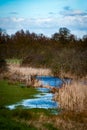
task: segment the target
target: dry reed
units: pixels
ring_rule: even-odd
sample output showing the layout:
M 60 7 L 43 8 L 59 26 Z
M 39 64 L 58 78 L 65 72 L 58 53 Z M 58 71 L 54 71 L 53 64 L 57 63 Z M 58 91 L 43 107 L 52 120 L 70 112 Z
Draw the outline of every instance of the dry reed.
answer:
M 9 70 L 12 74 L 13 73 L 17 72 L 23 75 L 50 75 L 51 74 L 51 70 L 49 69 L 39 68 L 25 67 L 21 67 L 17 65 L 15 65 L 9 64 Z
M 60 107 L 67 110 L 78 111 L 82 111 L 87 110 L 87 84 L 86 84 L 79 82 L 75 82 L 75 80 L 72 84 L 68 84 L 59 89 L 59 91 L 56 96 L 56 98 L 60 104 Z

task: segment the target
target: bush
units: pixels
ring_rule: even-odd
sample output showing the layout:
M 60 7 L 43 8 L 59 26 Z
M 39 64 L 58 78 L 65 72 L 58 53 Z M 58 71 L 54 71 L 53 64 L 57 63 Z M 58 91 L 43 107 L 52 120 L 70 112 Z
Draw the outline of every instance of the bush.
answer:
M 0 67 L 6 66 L 6 61 L 4 59 L 0 59 Z
M 86 50 L 82 51 L 79 49 L 79 50 L 75 48 L 69 48 L 67 51 L 67 48 L 63 48 L 60 52 L 57 53 L 52 62 L 52 71 L 54 74 L 55 75 L 62 75 L 63 71 L 65 73 L 69 73 L 73 75 L 81 78 L 82 77 L 86 76 L 87 74 L 87 52 Z
M 2 59 L 0 59 L 0 72 L 8 71 L 7 70 L 7 65 L 6 60 Z

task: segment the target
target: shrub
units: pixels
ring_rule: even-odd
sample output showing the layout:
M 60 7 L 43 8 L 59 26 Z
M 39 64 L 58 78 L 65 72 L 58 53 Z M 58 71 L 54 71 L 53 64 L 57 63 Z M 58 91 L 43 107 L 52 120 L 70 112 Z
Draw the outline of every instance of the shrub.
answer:
M 0 59 L 0 72 L 3 72 L 7 70 L 7 64 L 5 59 Z

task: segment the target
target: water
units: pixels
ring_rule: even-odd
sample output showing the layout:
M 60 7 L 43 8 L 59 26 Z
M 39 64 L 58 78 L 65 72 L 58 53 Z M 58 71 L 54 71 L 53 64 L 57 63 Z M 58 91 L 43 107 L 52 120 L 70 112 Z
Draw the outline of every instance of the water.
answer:
M 56 77 L 50 76 L 37 76 L 36 78 L 41 81 L 43 85 L 48 85 L 52 87 L 60 87 L 62 83 L 63 83 L 61 79 Z
M 53 108 L 57 108 L 58 107 L 58 103 L 52 100 L 53 98 L 53 94 L 52 93 L 48 93 L 49 91 L 49 89 L 45 88 L 38 88 L 39 91 L 44 93 L 37 95 L 36 94 L 34 99 L 28 99 L 22 100 L 22 101 L 12 105 L 7 106 L 5 106 L 11 110 L 15 109 L 21 106 L 23 108 L 29 109 L 30 108 L 42 108 L 46 109 Z
M 42 108 L 46 109 L 53 108 L 58 108 L 58 103 L 52 100 L 54 95 L 51 93 L 50 94 L 50 90 L 47 88 L 38 88 L 38 92 L 39 91 L 42 93 L 38 95 L 35 95 L 34 99 L 25 99 L 15 104 L 7 106 L 5 106 L 11 110 L 15 109 L 19 107 L 26 108 L 26 109 L 35 108 Z M 36 78 L 41 81 L 43 85 L 48 85 L 54 87 L 60 87 L 62 83 L 62 80 L 58 78 L 49 76 L 37 76 Z

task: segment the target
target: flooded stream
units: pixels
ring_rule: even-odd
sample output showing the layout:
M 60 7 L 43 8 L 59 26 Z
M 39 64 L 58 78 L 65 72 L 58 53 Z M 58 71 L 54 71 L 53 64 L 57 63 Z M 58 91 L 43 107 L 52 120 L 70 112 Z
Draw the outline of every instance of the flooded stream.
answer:
M 58 108 L 58 103 L 54 101 L 53 100 L 53 96 L 54 96 L 51 92 L 50 94 L 50 89 L 46 88 L 37 88 L 39 92 L 40 90 L 41 94 L 37 95 L 35 95 L 33 99 L 25 99 L 21 101 L 16 103 L 17 104 L 13 104 L 8 106 L 5 106 L 10 109 L 10 110 L 15 109 L 19 107 L 26 108 L 26 109 L 35 108 L 42 108 L 46 109 L 53 108 Z M 43 85 L 48 85 L 54 87 L 60 87 L 61 83 L 62 85 L 62 80 L 58 78 L 49 76 L 37 76 L 37 79 L 41 81 Z
M 63 83 L 61 79 L 56 77 L 50 76 L 37 76 L 36 78 L 41 81 L 43 85 L 47 85 L 53 87 L 60 87 L 62 83 Z
M 57 103 L 51 99 L 53 99 L 53 94 L 48 92 L 50 91 L 50 90 L 46 88 L 38 88 L 38 91 L 42 92 L 40 93 L 42 94 L 35 95 L 33 99 L 25 99 L 15 104 L 13 104 L 6 107 L 10 109 L 10 110 L 15 109 L 19 107 L 26 108 L 26 109 L 33 108 L 46 108 L 44 109 L 53 108 L 57 108 L 58 107 L 58 103 Z

